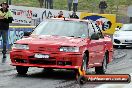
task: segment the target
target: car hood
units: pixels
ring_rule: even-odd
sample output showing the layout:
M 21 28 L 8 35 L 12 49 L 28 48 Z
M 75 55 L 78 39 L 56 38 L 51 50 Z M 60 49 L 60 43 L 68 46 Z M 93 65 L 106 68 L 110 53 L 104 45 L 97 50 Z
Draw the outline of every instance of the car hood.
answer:
M 124 36 L 132 36 L 132 31 L 117 31 L 113 34 L 118 34 Z
M 80 38 L 70 37 L 56 36 L 44 35 L 40 35 L 42 36 L 32 36 L 27 38 L 23 38 L 23 39 L 17 41 L 16 43 L 25 44 L 40 45 L 52 45 L 67 46 L 80 46 L 81 45 L 82 46 L 86 44 L 86 39 L 84 38 Z

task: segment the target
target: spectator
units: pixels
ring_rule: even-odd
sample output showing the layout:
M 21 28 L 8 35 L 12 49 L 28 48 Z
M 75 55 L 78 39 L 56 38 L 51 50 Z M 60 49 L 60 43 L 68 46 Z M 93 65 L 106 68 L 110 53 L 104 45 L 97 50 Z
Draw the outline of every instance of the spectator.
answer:
M 77 10 L 78 4 L 78 0 L 73 0 L 73 12 L 76 12 Z
M 70 14 L 70 18 L 72 18 L 79 19 L 79 18 L 76 14 L 76 12 L 73 12 L 71 16 Z
M 48 4 L 48 0 L 45 0 L 44 4 L 45 2 L 45 8 L 47 8 L 48 10 L 49 5 Z
M 12 0 L 6 0 L 6 1 L 10 6 L 12 1 Z
M 9 11 L 8 7 L 9 7 L 7 3 L 5 2 L 4 1 L 1 5 L 2 8 L 0 10 L 0 38 L 2 35 L 3 43 L 3 51 L 2 49 L 3 58 L 6 58 L 6 51 L 7 53 L 6 48 L 8 37 L 9 22 L 10 23 L 12 23 L 13 19 L 13 18 L 10 11 Z
M 38 0 L 40 5 L 40 8 L 44 7 L 43 6 L 43 2 L 45 1 L 41 0 Z
M 53 0 L 49 0 L 49 8 L 52 9 L 53 9 Z
M 101 0 L 99 4 L 100 13 L 103 14 L 104 14 L 104 10 L 108 7 L 106 1 L 102 0 Z
M 63 11 L 61 11 L 57 14 L 60 14 L 56 17 L 54 18 L 64 18 L 63 13 Z
M 45 8 L 49 9 L 53 9 L 53 0 L 44 0 L 45 6 Z
M 68 10 L 71 11 L 71 7 L 72 7 L 73 0 L 67 0 L 68 6 Z

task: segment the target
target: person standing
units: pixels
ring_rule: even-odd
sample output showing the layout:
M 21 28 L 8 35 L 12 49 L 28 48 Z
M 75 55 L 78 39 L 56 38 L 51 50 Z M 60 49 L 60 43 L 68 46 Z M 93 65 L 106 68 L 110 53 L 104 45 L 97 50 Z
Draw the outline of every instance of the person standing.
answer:
M 71 11 L 71 7 L 72 7 L 73 0 L 67 0 L 68 8 L 69 11 Z
M 44 1 L 45 5 L 45 8 L 49 9 L 53 9 L 53 0 L 46 0 Z
M 6 58 L 6 51 L 7 53 L 6 48 L 8 37 L 9 22 L 10 23 L 12 23 L 13 19 L 11 12 L 12 11 L 9 11 L 8 7 L 9 9 L 8 3 L 4 2 L 1 4 L 2 9 L 1 7 L 0 12 L 0 38 L 2 35 L 3 43 L 3 51 L 2 49 L 3 58 Z
M 6 1 L 10 6 L 12 1 L 12 0 L 6 0 Z
M 77 12 L 73 12 L 71 16 L 70 14 L 70 18 L 79 19 L 79 18 L 76 13 Z
M 52 9 L 53 9 L 53 0 L 49 0 L 49 8 Z
M 78 4 L 78 0 L 73 0 L 73 12 L 76 12 L 77 10 Z
M 49 5 L 48 4 L 48 0 L 45 0 L 44 4 L 45 2 L 45 8 L 47 8 L 48 10 Z
M 41 7 L 42 9 L 43 5 L 44 0 L 38 0 L 40 5 L 40 9 Z
M 64 18 L 63 13 L 63 11 L 61 11 L 57 14 L 59 15 L 54 18 Z
M 106 1 L 105 0 L 101 0 L 99 4 L 100 13 L 103 14 L 104 14 L 104 10 L 108 7 Z

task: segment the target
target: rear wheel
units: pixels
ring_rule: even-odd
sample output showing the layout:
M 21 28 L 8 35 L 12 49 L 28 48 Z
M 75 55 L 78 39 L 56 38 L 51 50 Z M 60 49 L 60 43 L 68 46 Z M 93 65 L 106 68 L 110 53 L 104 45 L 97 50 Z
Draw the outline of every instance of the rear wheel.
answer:
M 25 75 L 27 72 L 29 67 L 20 66 L 16 66 L 16 69 L 19 75 Z
M 95 70 L 96 74 L 105 74 L 107 67 L 107 55 L 106 52 L 103 60 L 102 66 L 98 67 L 95 67 Z

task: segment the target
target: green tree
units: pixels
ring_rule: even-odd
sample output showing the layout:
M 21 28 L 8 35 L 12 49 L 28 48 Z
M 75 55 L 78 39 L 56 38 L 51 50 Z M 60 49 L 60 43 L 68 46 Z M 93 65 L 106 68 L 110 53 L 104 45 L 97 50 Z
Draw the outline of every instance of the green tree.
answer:
M 126 1 L 126 5 L 132 5 L 132 0 L 125 0 Z M 123 1 L 124 1 L 124 0 L 123 0 Z

